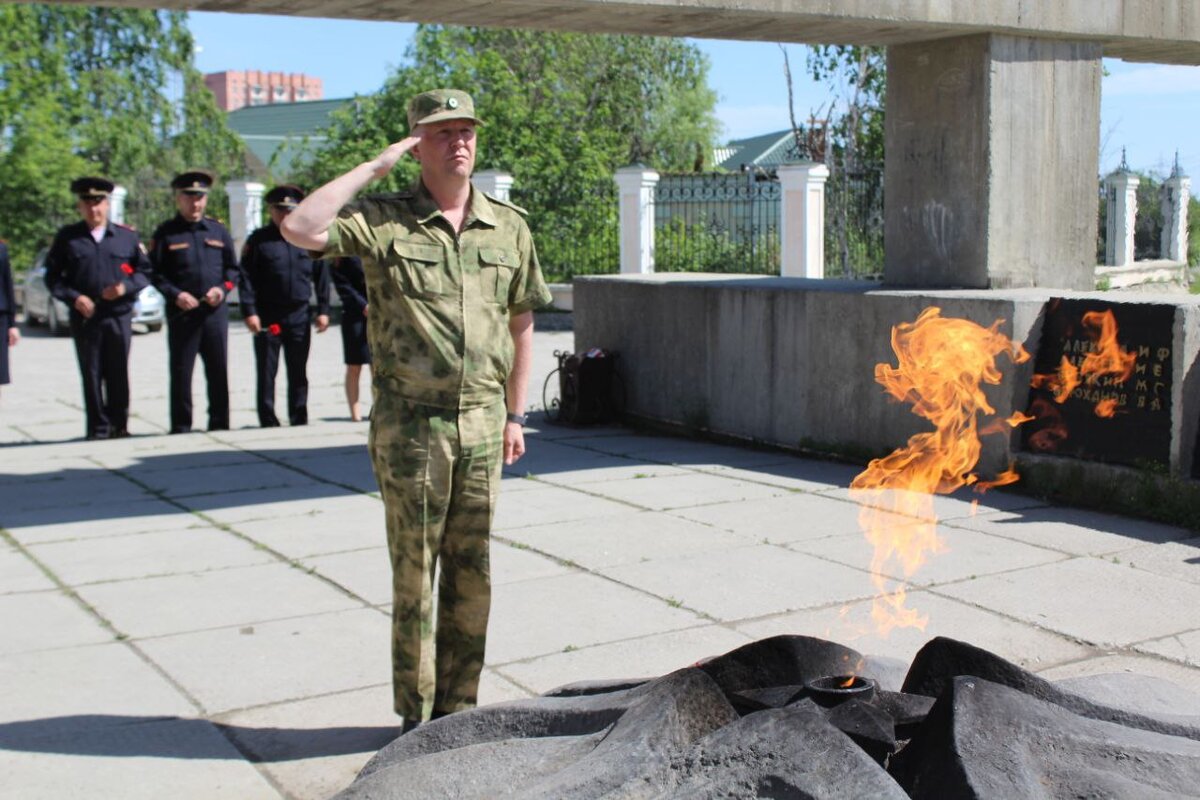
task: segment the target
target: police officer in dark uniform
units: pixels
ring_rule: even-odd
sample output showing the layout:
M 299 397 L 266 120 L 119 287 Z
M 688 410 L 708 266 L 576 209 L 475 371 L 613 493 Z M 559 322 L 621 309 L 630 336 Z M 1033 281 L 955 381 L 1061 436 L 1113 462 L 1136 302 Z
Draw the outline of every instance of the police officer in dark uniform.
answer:
M 46 257 L 46 283 L 53 296 L 70 307 L 69 319 L 82 380 L 86 414 L 86 436 L 88 440 L 127 437 L 129 399 L 128 362 L 133 304 L 140 290 L 147 286 L 150 263 L 134 229 L 108 221 L 109 196 L 115 185 L 105 178 L 85 177 L 71 182 L 71 191 L 78 196 L 77 207 L 83 221 L 60 228 Z
M 228 430 L 230 423 L 227 366 L 228 309 L 225 300 L 240 278 L 233 240 L 222 222 L 205 215 L 208 193 L 215 180 L 211 172 L 194 170 L 177 175 L 171 182 L 179 214 L 158 226 L 151 241 L 150 256 L 153 267 L 152 279 L 167 300 L 171 433 L 189 432 L 192 427 L 192 375 L 197 354 L 203 359 L 207 384 L 208 406 L 208 430 Z
M 4 241 L 0 239 L 0 385 L 9 384 L 10 377 L 8 351 L 11 346 L 16 346 L 20 338 L 16 322 L 17 307 L 7 245 Z
M 239 298 L 246 326 L 253 335 L 257 377 L 257 411 L 262 427 L 277 427 L 280 423 L 274 411 L 275 386 L 280 350 L 284 352 L 288 384 L 288 417 L 291 425 L 307 425 L 308 381 L 305 366 L 310 352 L 312 317 L 310 302 L 315 287 L 317 305 L 316 328 L 322 334 L 329 325 L 329 276 L 325 261 L 312 259 L 308 252 L 289 243 L 282 238 L 279 225 L 305 195 L 297 186 L 281 185 L 270 190 L 265 196 L 271 222 L 256 230 L 247 239 L 241 255 L 242 276 Z
M 341 299 L 343 309 L 340 327 L 343 346 L 344 363 L 346 367 L 345 380 L 345 392 L 351 419 L 356 422 L 362 419 L 359 402 L 360 377 L 363 366 L 372 363 L 367 335 L 366 322 L 368 307 L 364 272 L 361 259 L 354 257 L 339 257 L 333 261 L 331 273 L 334 285 Z

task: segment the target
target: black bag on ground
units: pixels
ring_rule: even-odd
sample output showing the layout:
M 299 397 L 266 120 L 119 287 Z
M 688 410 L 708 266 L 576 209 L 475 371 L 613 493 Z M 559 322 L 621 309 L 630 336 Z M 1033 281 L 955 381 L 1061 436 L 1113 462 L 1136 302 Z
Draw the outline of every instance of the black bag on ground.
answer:
M 543 399 L 547 421 L 558 424 L 583 425 L 614 421 L 624 409 L 624 386 L 617 372 L 618 353 L 596 348 L 577 354 L 557 350 L 558 367 L 547 377 L 543 390 Z M 553 388 L 557 388 L 557 397 L 549 396 Z

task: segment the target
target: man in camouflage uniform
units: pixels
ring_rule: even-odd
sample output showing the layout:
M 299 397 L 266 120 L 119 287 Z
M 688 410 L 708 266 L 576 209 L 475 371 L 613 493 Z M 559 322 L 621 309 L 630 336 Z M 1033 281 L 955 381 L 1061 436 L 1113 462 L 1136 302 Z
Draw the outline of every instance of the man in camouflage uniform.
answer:
M 395 707 L 408 731 L 419 722 L 474 706 L 483 662 L 490 597 L 488 538 L 503 463 L 512 463 L 525 452 L 522 428 L 533 330 L 532 311 L 550 301 L 522 209 L 486 196 L 471 185 L 477 120 L 470 95 L 455 90 L 435 90 L 415 96 L 408 105 L 409 136 L 309 195 L 283 222 L 283 236 L 297 246 L 329 255 L 362 258 L 369 302 L 368 331 L 373 358 L 374 403 L 368 442 L 385 509 L 393 578 L 393 675 Z M 372 181 L 384 177 L 407 151 L 421 163 L 421 176 L 408 191 L 352 199 Z M 433 582 L 439 566 L 437 621 L 433 619 Z

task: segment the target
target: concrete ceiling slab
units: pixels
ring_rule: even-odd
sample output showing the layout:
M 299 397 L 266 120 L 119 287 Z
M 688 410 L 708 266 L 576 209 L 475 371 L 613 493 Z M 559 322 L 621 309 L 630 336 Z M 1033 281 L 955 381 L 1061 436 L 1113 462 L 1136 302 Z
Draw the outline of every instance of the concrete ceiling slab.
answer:
M 107 0 L 109 6 L 473 25 L 477 26 L 788 42 L 888 45 L 957 36 L 989 33 L 1101 42 L 1106 56 L 1138 61 L 1200 65 L 1200 3 L 1195 0 L 369 0 Z

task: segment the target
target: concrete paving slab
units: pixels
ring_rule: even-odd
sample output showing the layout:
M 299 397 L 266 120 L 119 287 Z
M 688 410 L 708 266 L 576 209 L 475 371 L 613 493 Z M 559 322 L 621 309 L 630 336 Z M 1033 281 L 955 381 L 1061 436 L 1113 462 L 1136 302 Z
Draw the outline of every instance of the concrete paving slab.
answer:
M 132 720 L 193 715 L 197 710 L 181 692 L 126 644 L 113 643 L 110 636 L 108 643 L 0 656 L 0 723 L 23 721 L 45 722 L 51 729 L 82 731 L 127 724 Z
M 379 605 L 391 602 L 392 591 L 390 558 L 386 546 L 376 546 L 369 549 L 306 558 L 301 560 L 301 565 L 330 580 L 370 605 Z
M 485 665 L 480 681 L 478 699 L 478 705 L 486 705 L 513 700 L 523 699 L 534 695 L 534 693 L 527 689 L 518 685 L 495 669 Z
M 201 497 L 188 498 L 182 503 L 189 508 L 200 512 L 214 521 L 225 524 L 235 524 L 243 521 L 293 516 L 316 511 L 331 513 L 370 501 L 368 497 L 330 484 L 313 481 L 307 484 L 283 488 L 226 493 Z
M 360 609 L 264 623 L 240 628 L 226 628 L 140 641 L 137 646 L 192 694 L 209 713 L 216 713 L 375 685 L 391 674 L 389 647 L 390 622 L 387 616 L 372 609 Z
M 1200 669 L 1149 656 L 1127 653 L 1100 653 L 1094 657 L 1053 667 L 1039 672 L 1041 677 L 1054 681 L 1085 676 L 1121 673 L 1157 677 L 1174 683 L 1191 691 L 1200 693 Z
M 938 593 L 990 608 L 1031 624 L 1102 646 L 1120 646 L 1190 630 L 1196 627 L 1195 615 L 1177 610 L 1200 608 L 1200 585 L 1158 576 L 1108 561 L 1090 558 L 1077 558 L 939 587 Z
M 1075 555 L 1101 556 L 1116 553 L 1146 544 L 1184 540 L 1195 535 L 1186 530 L 1141 520 L 1135 520 L 1076 509 L 1043 507 L 1019 512 L 1003 512 L 959 519 L 950 524 L 1058 550 Z
M 995 490 L 980 493 L 968 487 L 947 495 L 934 495 L 928 499 L 931 516 L 925 518 L 935 518 L 939 521 L 951 521 L 974 518 L 997 512 L 1013 512 L 1047 507 L 1046 502 L 1035 498 L 1015 493 Z M 846 487 L 837 487 L 821 493 L 826 495 L 858 504 L 873 505 L 888 510 L 894 509 L 895 497 L 893 492 L 880 493 L 874 496 L 863 492 L 853 491 Z M 909 493 L 916 497 L 921 497 L 920 493 Z
M 204 720 L 171 720 L 119 726 L 97 731 L 52 735 L 18 743 L 6 742 L 0 745 L 0 771 L 9 787 L 19 787 L 21 800 L 56 800 L 79 796 L 158 800 L 167 795 L 178 800 L 210 800 L 215 797 L 236 797 L 248 800 L 276 800 L 282 796 L 256 769 L 246 761 L 212 723 Z
M 867 573 L 772 545 L 749 545 L 735 549 L 607 568 L 598 571 L 615 580 L 724 621 L 730 621 L 853 600 L 874 594 Z
M 271 554 L 225 531 L 209 527 L 61 542 L 30 545 L 29 552 L 45 564 L 67 585 L 76 586 L 91 583 L 194 572 L 271 562 L 276 559 Z
M 504 531 L 499 535 L 559 559 L 569 561 L 591 570 L 617 565 L 672 558 L 690 554 L 731 549 L 748 544 L 746 538 L 676 517 L 643 511 L 632 511 L 608 517 L 517 528 Z
M 13 537 L 24 545 L 28 545 L 65 540 L 86 539 L 158 531 L 187 529 L 204 525 L 202 520 L 173 504 L 157 499 L 146 499 L 122 505 L 99 507 L 65 507 L 49 506 L 30 511 L 8 513 L 0 509 L 0 523 Z
M 945 636 L 978 646 L 1031 670 L 1087 657 L 1095 651 L 1070 639 L 970 605 L 915 589 L 908 593 L 906 606 L 929 618 L 924 631 L 917 628 L 895 628 L 886 633 L 880 632 L 871 618 L 872 600 L 867 600 L 815 610 L 795 612 L 735 624 L 736 628 L 755 639 L 787 634 L 812 636 L 838 642 L 867 655 L 893 657 L 909 664 L 921 647 L 934 637 Z
M 595 437 L 586 443 L 586 447 L 602 452 L 694 468 L 719 466 L 736 467 L 748 467 L 781 463 L 789 457 L 776 451 L 738 448 L 679 438 L 648 435 L 627 435 Z
M 318 510 L 297 515 L 236 522 L 231 525 L 233 530 L 292 559 L 298 559 L 316 555 L 364 549 L 386 544 L 384 509 L 381 500 L 361 495 L 361 501 L 350 503 L 339 503 L 332 511 Z
M 759 500 L 718 504 L 672 510 L 673 515 L 735 533 L 757 542 L 785 543 L 860 532 L 859 519 L 860 508 L 856 504 L 816 494 L 797 492 Z M 912 524 L 910 518 L 897 515 L 886 515 L 882 518 L 900 526 Z
M 0 599 L 0 624 L 6 634 L 0 640 L 0 655 L 110 642 L 114 635 L 101 626 L 100 622 L 74 600 L 60 591 L 2 595 Z
M 546 418 L 541 403 L 530 403 L 531 411 L 526 429 L 526 440 L 567 441 L 584 440 L 602 437 L 624 436 L 629 435 L 629 430 L 618 425 L 605 424 L 578 426 L 551 423 Z
M 77 456 L 51 457 L 38 447 L 14 448 L 5 450 L 5 462 L 0 469 L 0 486 L 32 482 L 61 480 L 61 473 L 96 469 L 96 464 L 85 457 Z
M 645 477 L 606 481 L 585 486 L 588 492 L 624 502 L 637 507 L 658 510 L 685 508 L 701 505 L 749 500 L 756 501 L 785 494 L 787 490 L 777 487 L 743 481 L 697 472 L 689 474 L 654 476 L 647 471 Z
M 639 459 L 599 452 L 595 450 L 554 441 L 535 440 L 531 436 L 527 440 L 527 453 L 515 464 L 505 466 L 504 470 L 506 474 L 522 477 L 529 475 L 559 483 L 575 483 L 612 477 L 633 477 L 635 472 L 646 471 L 649 466 L 657 466 L 659 474 L 681 474 L 683 470 Z
M 164 496 L 177 498 L 242 491 L 263 490 L 284 487 L 311 485 L 312 480 L 296 472 L 260 459 L 255 462 L 195 468 L 183 470 L 177 469 L 150 473 L 141 478 L 148 489 Z
M 1156 655 L 1194 667 L 1200 667 L 1200 628 L 1185 633 L 1181 633 L 1137 645 L 1136 649 L 1142 652 Z M 1200 626 L 1200 621 L 1192 613 L 1190 624 Z
M 181 470 L 208 469 L 262 463 L 262 458 L 255 453 L 222 447 L 221 449 L 201 450 L 183 448 L 175 455 L 144 456 L 134 455 L 127 464 L 111 464 L 106 462 L 105 466 L 115 469 L 143 481 L 144 475 Z
M 494 586 L 485 661 L 492 666 L 580 647 L 697 626 L 703 621 L 691 612 L 671 606 L 645 594 L 586 573 L 575 573 L 566 575 Z
M 862 470 L 858 467 L 834 462 L 804 460 L 791 456 L 782 456 L 785 460 L 750 468 L 723 466 L 702 467 L 698 469 L 727 477 L 776 486 L 798 491 L 821 492 L 847 487 L 850 481 Z
M 519 527 L 607 516 L 628 512 L 631 506 L 570 489 L 544 485 L 535 490 L 524 491 L 509 497 L 501 495 L 494 514 L 492 530 L 496 532 Z
M 0 552 L 0 595 L 57 589 L 56 584 L 48 578 L 44 572 L 21 551 L 5 546 Z
M 393 711 L 390 685 L 373 687 L 220 715 L 215 719 L 224 731 L 292 800 L 325 800 L 346 787 L 375 752 L 395 739 L 400 733 L 400 719 Z
M 568 683 L 589 680 L 656 677 L 693 664 L 702 659 L 727 652 L 752 641 L 750 637 L 722 625 L 709 624 L 687 629 L 586 647 L 505 665 L 498 670 L 539 694 Z
M 576 469 L 568 469 L 545 471 L 536 471 L 532 473 L 540 481 L 551 484 L 592 490 L 594 484 L 618 480 L 696 474 L 694 471 L 679 467 L 617 456 L 599 455 L 586 466 Z M 512 468 L 507 468 L 518 473 L 523 460 Z
M 515 546 L 493 538 L 490 544 L 489 557 L 492 586 L 495 586 L 571 573 L 574 569 L 550 558 L 529 551 L 522 546 Z
M 1157 574 L 1200 583 L 1200 536 L 1182 541 L 1147 545 L 1122 552 L 1118 558 L 1136 568 Z
M 120 631 L 136 639 L 222 627 L 237 626 L 361 607 L 360 603 L 322 581 L 314 580 L 302 570 L 287 564 L 272 562 L 263 565 L 90 585 L 78 588 L 79 596 Z
M 933 585 L 1018 569 L 1069 558 L 1062 553 L 972 531 L 939 527 L 936 532 L 942 544 L 939 551 L 925 554 L 926 562 L 909 577 L 904 574 L 904 564 L 894 558 L 883 565 L 882 575 L 912 586 Z M 790 549 L 811 554 L 852 567 L 869 570 L 875 548 L 862 534 L 850 534 L 817 540 L 791 542 L 785 545 Z M 916 543 L 927 534 L 926 526 L 915 523 L 890 529 L 887 534 L 897 537 L 894 541 Z

